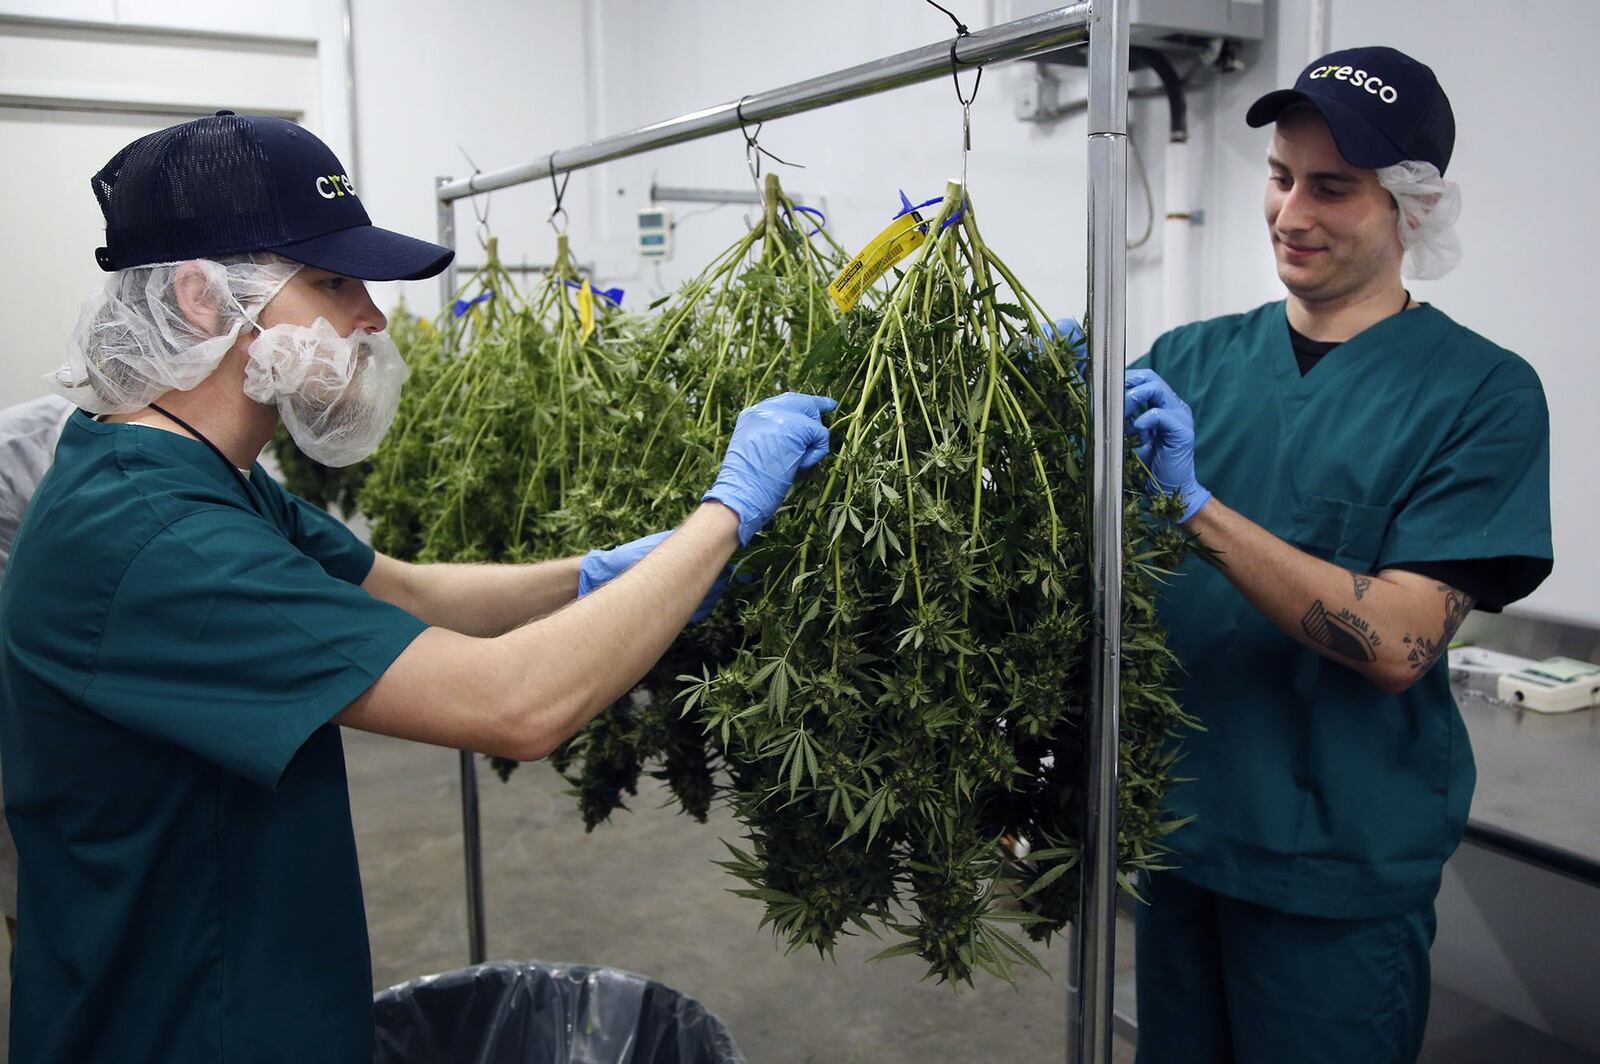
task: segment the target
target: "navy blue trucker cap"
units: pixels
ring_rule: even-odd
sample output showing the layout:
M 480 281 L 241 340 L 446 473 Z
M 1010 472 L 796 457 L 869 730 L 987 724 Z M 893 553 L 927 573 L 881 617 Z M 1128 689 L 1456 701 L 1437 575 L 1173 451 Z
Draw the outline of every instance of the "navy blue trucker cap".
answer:
M 426 279 L 445 270 L 454 254 L 449 248 L 373 226 L 345 169 L 330 149 L 312 133 L 284 119 L 223 111 L 142 137 L 122 149 L 91 180 L 106 223 L 106 246 L 96 250 L 97 263 L 106 271 L 159 263 L 264 251 L 345 276 L 374 281 Z
M 1322 115 L 1343 158 L 1353 166 L 1371 170 L 1409 160 L 1430 162 L 1443 174 L 1454 150 L 1455 124 L 1449 101 L 1430 68 L 1399 51 L 1388 47 L 1361 47 L 1334 52 L 1317 59 L 1301 73 L 1293 88 L 1266 93 L 1249 108 L 1245 121 L 1254 128 L 1273 123 L 1292 106 L 1303 103 L 1312 106 Z

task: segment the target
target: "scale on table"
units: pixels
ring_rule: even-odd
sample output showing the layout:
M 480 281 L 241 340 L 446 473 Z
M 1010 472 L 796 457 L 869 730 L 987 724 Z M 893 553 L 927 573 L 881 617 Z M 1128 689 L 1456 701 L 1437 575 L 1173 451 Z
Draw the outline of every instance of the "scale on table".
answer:
M 1449 650 L 1448 661 L 1452 680 L 1465 683 L 1467 688 L 1507 703 L 1546 713 L 1560 713 L 1600 705 L 1600 665 L 1563 657 L 1554 657 L 1538 661 L 1471 646 L 1461 646 Z

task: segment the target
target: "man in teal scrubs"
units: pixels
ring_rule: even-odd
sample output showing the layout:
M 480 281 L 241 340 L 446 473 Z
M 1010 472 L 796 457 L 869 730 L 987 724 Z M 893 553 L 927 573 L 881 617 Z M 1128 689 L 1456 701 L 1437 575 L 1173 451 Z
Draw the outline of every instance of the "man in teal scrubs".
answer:
M 280 489 L 255 461 L 282 419 L 311 456 L 351 462 L 370 450 L 389 423 L 405 371 L 362 280 L 430 277 L 448 264 L 449 250 L 373 227 L 338 159 L 310 133 L 281 120 L 223 113 L 150 135 L 126 147 L 93 180 L 107 222 L 106 287 L 87 304 L 56 386 L 78 404 L 23 521 L 0 593 L 0 735 L 7 814 L 20 852 L 20 918 L 9 1044 L 12 1064 L 362 1062 L 372 1060 L 371 971 L 339 725 L 520 759 L 540 758 L 632 687 L 715 590 L 729 558 L 779 507 L 796 473 L 827 453 L 826 398 L 775 396 L 740 416 L 717 482 L 675 532 L 575 558 L 527 566 L 412 566 L 377 555 L 329 516 Z
M 1416 1059 L 1426 1023 L 1435 899 L 1443 865 L 1462 837 L 1475 776 L 1467 736 L 1449 689 L 1444 650 L 1470 608 L 1496 610 L 1532 591 L 1550 571 L 1547 408 L 1538 375 L 1521 359 L 1410 297 L 1401 276 L 1438 276 L 1454 263 L 1455 186 L 1443 179 L 1455 138 L 1450 106 L 1429 68 L 1387 47 L 1337 52 L 1310 65 L 1294 86 L 1259 99 L 1246 116 L 1253 127 L 1274 123 L 1265 206 L 1268 233 L 1287 300 L 1168 332 L 1127 375 L 1127 413 L 1158 486 L 1183 495 L 1185 528 L 1217 558 L 1192 562 L 1167 590 L 1161 612 L 1181 667 L 1178 698 L 1205 728 L 1189 736 L 1171 812 L 1193 820 L 1172 836 L 1174 870 L 1150 876 L 1137 922 L 1139 1060 L 1146 1063 L 1385 1064 Z

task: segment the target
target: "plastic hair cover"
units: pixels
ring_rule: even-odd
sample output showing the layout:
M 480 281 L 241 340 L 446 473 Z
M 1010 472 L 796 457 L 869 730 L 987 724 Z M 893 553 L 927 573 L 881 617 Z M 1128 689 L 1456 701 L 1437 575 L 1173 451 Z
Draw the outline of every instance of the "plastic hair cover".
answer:
M 1455 228 L 1461 209 L 1460 185 L 1444 178 L 1431 162 L 1404 161 L 1375 171 L 1379 182 L 1393 196 L 1398 208 L 1398 231 L 1405 254 L 1402 265 L 1403 276 L 1424 280 L 1442 278 L 1461 261 L 1462 249 Z
M 278 256 L 261 254 L 233 257 L 219 261 L 199 260 L 134 267 L 109 274 L 83 305 L 69 345 L 66 363 L 45 379 L 52 389 L 81 408 L 95 414 L 136 412 L 169 390 L 190 390 L 209 377 L 246 326 L 302 267 Z M 185 285 L 191 307 L 202 307 L 212 319 L 196 326 L 179 304 L 179 284 Z

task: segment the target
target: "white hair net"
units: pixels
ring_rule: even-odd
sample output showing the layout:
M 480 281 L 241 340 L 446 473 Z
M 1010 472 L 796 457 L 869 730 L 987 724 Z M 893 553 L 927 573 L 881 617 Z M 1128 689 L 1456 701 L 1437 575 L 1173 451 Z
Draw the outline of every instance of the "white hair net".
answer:
M 368 457 L 377 446 L 396 416 L 401 390 L 410 372 L 388 332 L 354 332 L 343 338 L 325 318 L 318 317 L 310 327 L 284 323 L 267 329 L 251 344 L 243 389 L 248 397 L 260 403 L 276 403 L 282 421 L 299 448 L 314 461 L 330 467 L 347 466 Z
M 111 274 L 86 300 L 73 331 L 65 364 L 45 379 L 53 390 L 92 414 L 128 413 L 142 408 L 169 390 L 190 390 L 210 376 L 240 334 L 302 266 L 271 254 L 254 254 L 215 261 L 201 259 L 128 268 Z M 215 328 L 209 331 L 191 322 L 178 302 L 178 278 L 197 273 L 203 282 L 199 303 L 215 310 Z
M 1459 264 L 1463 252 L 1454 227 L 1462 209 L 1458 183 L 1444 179 L 1433 163 L 1409 160 L 1376 170 L 1377 181 L 1393 196 L 1398 208 L 1398 233 L 1405 252 L 1402 267 L 1403 276 L 1424 280 L 1442 278 Z

